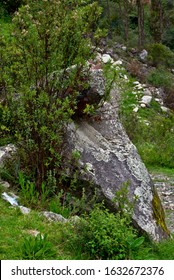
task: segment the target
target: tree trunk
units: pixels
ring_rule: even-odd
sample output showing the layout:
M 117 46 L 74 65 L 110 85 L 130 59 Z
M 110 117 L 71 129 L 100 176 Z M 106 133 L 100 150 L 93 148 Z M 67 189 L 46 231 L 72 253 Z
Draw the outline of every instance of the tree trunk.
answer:
M 155 42 L 160 43 L 162 40 L 163 31 L 163 27 L 164 23 L 163 24 L 164 19 L 164 15 L 163 6 L 161 0 L 152 0 L 151 3 L 151 33 L 153 37 Z
M 144 31 L 144 5 L 142 0 L 137 0 L 138 17 L 138 46 L 140 50 L 144 45 L 145 36 Z

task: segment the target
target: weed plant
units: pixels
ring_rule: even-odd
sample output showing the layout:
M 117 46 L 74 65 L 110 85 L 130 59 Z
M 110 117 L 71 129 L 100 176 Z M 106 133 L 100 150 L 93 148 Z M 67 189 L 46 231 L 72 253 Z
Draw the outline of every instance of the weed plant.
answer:
M 21 247 L 21 258 L 24 260 L 45 260 L 54 259 L 56 256 L 56 252 L 52 244 L 47 240 L 47 236 L 46 233 L 43 237 L 41 234 L 39 234 L 35 236 L 24 237 L 23 243 Z

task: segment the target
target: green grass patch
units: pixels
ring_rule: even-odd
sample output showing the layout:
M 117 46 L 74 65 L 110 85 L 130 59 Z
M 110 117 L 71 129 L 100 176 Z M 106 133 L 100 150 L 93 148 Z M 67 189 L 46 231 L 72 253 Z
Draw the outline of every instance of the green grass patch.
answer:
M 157 166 L 150 166 L 149 164 L 148 169 L 148 170 L 150 173 L 161 174 L 171 177 L 174 177 L 174 168 L 170 168 Z
M 34 238 L 31 234 L 31 232 L 36 231 L 40 232 L 43 235 L 47 234 L 47 244 L 50 244 L 50 249 L 54 250 L 54 254 L 53 257 L 46 255 L 46 259 L 74 259 L 74 254 L 67 247 L 67 251 L 64 247 L 63 234 L 63 230 L 64 226 L 59 223 L 51 223 L 34 211 L 27 215 L 23 215 L 18 208 L 9 207 L 8 203 L 0 199 L 0 206 L 1 210 L 0 219 L 0 260 L 9 259 L 27 259 L 22 249 L 26 243 L 26 239 L 34 242 Z M 45 256 L 40 255 L 40 259 L 45 259 Z M 32 248 L 29 248 L 31 252 Z
M 142 237 L 138 237 L 129 225 L 124 226 L 124 219 L 120 219 L 107 211 L 103 211 L 98 209 L 94 211 L 91 215 L 75 225 L 68 223 L 65 224 L 50 222 L 43 217 L 38 212 L 34 211 L 27 215 L 23 215 L 18 208 L 10 207 L 8 203 L 0 199 L 0 206 L 1 210 L 0 219 L 0 257 L 2 260 L 9 259 L 53 259 L 64 260 L 62 259 L 76 260 L 91 259 L 107 257 L 109 259 L 124 259 L 128 255 L 132 259 L 174 259 L 174 241 L 173 239 L 161 242 L 158 244 L 153 244 Z M 35 231 L 37 231 L 41 234 L 35 237 L 30 234 Z M 117 224 L 117 223 L 121 224 L 117 233 Z M 114 220 L 118 222 L 113 224 Z M 119 243 L 116 242 L 120 239 Z M 42 240 L 41 235 L 43 236 Z

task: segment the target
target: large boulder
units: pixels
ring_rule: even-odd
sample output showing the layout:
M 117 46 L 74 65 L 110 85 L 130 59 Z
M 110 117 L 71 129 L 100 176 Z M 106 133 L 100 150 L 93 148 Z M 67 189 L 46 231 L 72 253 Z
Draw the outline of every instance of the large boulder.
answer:
M 69 126 L 68 133 L 69 150 L 78 150 L 81 155 L 79 163 L 79 170 L 81 170 L 81 175 L 82 179 L 97 188 L 109 206 L 115 211 L 117 207 L 113 202 L 116 193 L 126 182 L 128 183 L 129 197 L 130 201 L 133 201 L 134 197 L 138 197 L 134 208 L 134 212 L 132 218 L 135 225 L 144 232 L 146 232 L 153 241 L 158 241 L 169 236 L 169 232 L 166 226 L 164 212 L 160 200 L 152 182 L 151 178 L 135 147 L 128 137 L 118 117 L 118 89 L 113 89 L 111 92 L 111 98 L 109 102 L 105 102 L 101 108 L 98 111 L 97 117 L 88 120 L 84 119 L 80 119 L 77 123 L 73 123 Z

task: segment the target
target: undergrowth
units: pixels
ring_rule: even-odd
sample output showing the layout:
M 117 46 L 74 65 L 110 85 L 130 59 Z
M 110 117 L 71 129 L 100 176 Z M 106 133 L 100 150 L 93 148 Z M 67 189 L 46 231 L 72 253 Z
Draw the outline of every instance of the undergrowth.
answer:
M 141 90 L 136 93 L 135 88 L 133 83 L 130 78 L 130 81 L 126 83 L 124 87 L 121 95 L 120 108 L 120 117 L 123 124 L 129 137 L 134 144 L 137 148 L 139 153 L 147 167 L 150 166 L 154 166 L 170 168 L 174 168 L 174 127 L 174 115 L 172 111 L 162 112 L 161 108 L 158 102 L 156 102 L 153 98 L 150 104 L 147 108 L 141 108 L 139 102 L 142 95 Z M 138 105 L 138 110 L 136 113 L 133 109 Z

